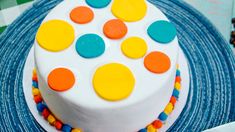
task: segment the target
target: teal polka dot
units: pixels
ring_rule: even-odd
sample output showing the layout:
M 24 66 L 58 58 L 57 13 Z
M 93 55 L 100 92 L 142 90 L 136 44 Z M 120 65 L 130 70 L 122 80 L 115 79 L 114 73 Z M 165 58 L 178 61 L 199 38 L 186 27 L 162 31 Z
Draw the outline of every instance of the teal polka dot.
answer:
M 90 6 L 94 8 L 103 8 L 107 6 L 108 6 L 111 1 L 112 0 L 86 0 L 86 3 Z
M 77 40 L 76 45 L 76 50 L 79 55 L 85 58 L 94 58 L 99 56 L 103 54 L 105 50 L 105 43 L 103 39 L 99 36 L 95 34 L 86 34 L 82 36 Z
M 176 29 L 173 24 L 167 21 L 161 20 L 155 22 L 150 25 L 147 31 L 149 36 L 155 41 L 161 43 L 165 44 L 171 42 L 176 37 L 176 33 L 177 33 Z

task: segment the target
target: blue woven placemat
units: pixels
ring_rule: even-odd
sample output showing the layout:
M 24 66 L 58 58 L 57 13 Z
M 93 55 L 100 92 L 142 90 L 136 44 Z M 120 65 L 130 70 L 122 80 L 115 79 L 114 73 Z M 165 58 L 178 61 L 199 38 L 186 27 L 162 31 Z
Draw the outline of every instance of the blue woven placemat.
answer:
M 180 45 L 187 57 L 190 69 L 190 90 L 186 106 L 180 116 L 169 131 L 199 131 L 233 121 L 235 121 L 235 59 L 231 50 L 226 42 L 219 33 L 205 17 L 185 3 L 179 0 L 149 0 L 153 3 L 165 13 L 168 17 L 177 27 Z M 40 24 L 50 9 L 51 9 L 63 0 L 40 0 L 33 5 L 33 7 L 26 12 L 13 23 L 6 30 L 0 37 L 0 110 L 0 131 L 35 131 L 44 131 L 34 119 L 29 110 L 25 101 L 22 85 L 23 69 L 28 54 L 34 42 L 35 35 Z

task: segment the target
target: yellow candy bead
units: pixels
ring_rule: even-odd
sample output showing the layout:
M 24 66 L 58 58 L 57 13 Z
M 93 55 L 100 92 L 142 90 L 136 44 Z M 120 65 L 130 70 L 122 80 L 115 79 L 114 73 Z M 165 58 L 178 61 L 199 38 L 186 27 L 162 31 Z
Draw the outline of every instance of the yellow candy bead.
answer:
M 174 87 L 178 90 L 180 90 L 181 86 L 181 84 L 177 82 L 176 82 Z
M 114 63 L 109 63 L 98 68 L 95 73 L 93 79 L 93 86 L 96 93 L 102 98 L 109 101 L 118 101 L 127 98 L 132 92 L 134 88 L 135 84 L 135 79 L 130 69 L 122 64 Z
M 147 45 L 145 41 L 146 40 L 141 39 L 143 38 L 135 37 L 131 37 L 122 42 L 121 47 L 121 49 L 124 55 L 128 57 L 133 59 L 137 59 L 142 57 L 146 54 L 147 50 Z
M 35 95 L 39 95 L 40 93 L 39 89 L 35 88 L 32 89 L 32 93 L 35 97 Z
M 146 15 L 147 9 L 147 5 L 145 0 L 114 0 L 113 4 L 112 5 L 111 10 L 113 14 L 113 15 L 122 20 L 128 22 L 133 22 L 141 20 Z
M 33 70 L 33 76 L 37 76 L 37 72 L 35 68 Z
M 50 124 L 53 125 L 54 125 L 54 124 L 56 120 L 54 116 L 50 114 L 47 119 Z
M 157 132 L 157 129 L 152 126 L 153 125 L 148 125 L 147 128 L 147 132 Z
M 164 112 L 168 115 L 173 111 L 174 107 L 172 103 L 168 103 L 166 107 L 165 108 Z
M 46 50 L 54 52 L 57 52 L 63 50 L 67 48 L 73 43 L 75 36 L 75 32 L 72 26 L 68 23 L 62 20 L 51 20 L 42 24 L 39 29 L 36 36 L 36 39 L 39 45 Z
M 78 128 L 74 128 L 74 130 L 73 128 L 71 132 L 82 132 L 82 130 Z
M 178 65 L 177 63 L 176 68 L 179 69 L 179 64 Z

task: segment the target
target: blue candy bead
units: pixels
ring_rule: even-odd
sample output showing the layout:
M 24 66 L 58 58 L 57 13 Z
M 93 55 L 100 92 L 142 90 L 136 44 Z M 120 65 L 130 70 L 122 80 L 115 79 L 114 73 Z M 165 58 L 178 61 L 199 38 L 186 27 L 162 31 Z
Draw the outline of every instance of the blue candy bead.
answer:
M 86 34 L 82 36 L 77 40 L 76 45 L 76 50 L 79 55 L 85 58 L 94 58 L 99 56 L 103 54 L 105 50 L 105 43 L 103 39 L 99 36 L 95 34 Z
M 70 132 L 72 129 L 72 127 L 66 124 L 64 124 L 62 128 L 62 132 Z
M 159 115 L 158 119 L 159 117 L 159 120 L 163 121 L 167 121 L 165 120 L 169 117 L 168 116 L 165 112 L 163 112 Z
M 34 81 L 32 81 L 32 85 L 34 88 L 38 88 L 38 82 Z
M 39 112 L 43 112 L 44 109 L 48 107 L 46 105 L 42 103 L 38 103 L 37 105 L 37 109 Z
M 180 76 L 181 75 L 180 70 L 177 70 L 176 72 L 176 76 Z
M 174 88 L 173 93 L 172 95 L 177 98 L 179 97 L 179 92 L 176 88 L 175 90 Z
M 108 6 L 111 1 L 112 0 L 86 0 L 86 3 L 90 6 L 94 8 L 103 8 L 107 6 Z
M 147 129 L 145 128 L 138 131 L 139 132 L 147 132 Z

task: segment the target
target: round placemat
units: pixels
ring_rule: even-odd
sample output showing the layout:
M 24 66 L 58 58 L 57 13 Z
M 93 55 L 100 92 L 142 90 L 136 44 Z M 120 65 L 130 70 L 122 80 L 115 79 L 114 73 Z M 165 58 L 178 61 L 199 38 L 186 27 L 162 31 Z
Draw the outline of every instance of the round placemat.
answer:
M 179 42 L 182 49 L 187 57 L 190 70 L 190 90 L 186 106 L 180 116 L 169 131 L 199 131 L 214 127 L 222 124 L 230 122 L 235 120 L 235 59 L 231 49 L 221 35 L 209 21 L 197 11 L 182 1 L 180 0 L 149 0 L 155 5 L 163 11 L 166 15 L 175 25 L 177 29 Z M 6 31 L 1 34 L 0 39 L 0 107 L 1 105 L 0 114 L 0 131 L 44 131 L 43 127 L 40 127 L 31 114 L 27 106 L 24 96 L 22 84 L 23 69 L 28 54 L 34 42 L 35 35 L 40 24 L 49 11 L 63 0 L 41 0 L 34 3 L 32 8 L 28 10 L 24 13 L 7 28 Z

